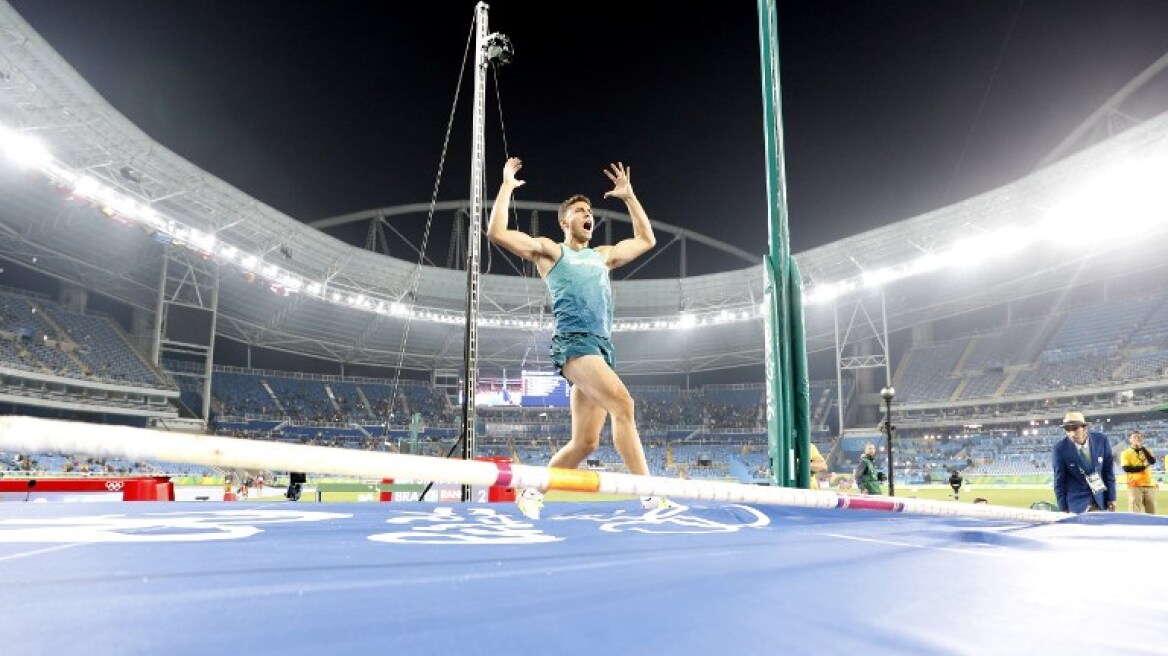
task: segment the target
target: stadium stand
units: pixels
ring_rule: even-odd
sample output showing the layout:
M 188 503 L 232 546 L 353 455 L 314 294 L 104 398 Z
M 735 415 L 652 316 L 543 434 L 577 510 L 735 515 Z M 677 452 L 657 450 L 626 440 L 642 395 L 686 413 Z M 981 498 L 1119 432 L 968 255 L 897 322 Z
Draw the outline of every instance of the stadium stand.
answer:
M 962 416 L 949 400 L 1005 399 L 1024 392 L 1083 389 L 1107 380 L 1125 382 L 1163 378 L 1168 361 L 1168 304 L 1164 295 L 1105 303 L 1065 313 L 1052 323 L 1024 322 L 911 349 L 900 360 L 896 378 L 906 402 L 931 404 L 938 415 Z M 421 380 L 394 381 L 215 366 L 212 379 L 213 427 L 222 434 L 335 446 L 444 454 L 455 443 L 455 400 Z M 673 385 L 632 386 L 652 474 L 693 478 L 728 478 L 745 482 L 766 481 L 770 471 L 762 419 L 766 391 L 760 382 L 708 385 L 689 391 Z M 107 318 L 65 311 L 47 299 L 6 290 L 0 293 L 5 339 L 0 341 L 0 357 L 5 368 L 52 373 L 81 380 L 116 380 L 139 385 L 177 385 L 188 408 L 200 407 L 202 364 L 173 360 L 166 363 L 174 382 L 164 381 Z M 904 413 L 911 426 L 900 434 L 895 457 L 899 479 L 909 485 L 941 482 L 955 469 L 971 480 L 1047 475 L 1050 447 L 1062 434 L 1052 427 L 929 436 L 911 428 L 912 413 Z M 545 463 L 570 435 L 570 417 L 564 408 L 481 408 L 482 453 L 508 456 L 521 463 Z M 204 476 L 216 472 L 164 463 L 89 463 L 60 454 L 46 454 L 17 463 L 24 470 L 170 472 Z M 837 400 L 835 380 L 811 382 L 813 428 L 824 439 L 831 440 Z M 868 432 L 821 445 L 834 471 L 847 473 L 867 441 L 881 442 L 882 436 Z M 1114 445 L 1121 449 L 1126 432 L 1137 426 L 1146 432 L 1150 449 L 1168 446 L 1165 421 L 1107 425 Z M 620 455 L 606 444 L 589 461 L 587 466 L 621 472 Z M 409 416 L 418 413 L 424 425 L 418 444 L 407 446 Z M 387 433 L 386 412 L 392 398 L 395 410 Z M 844 399 L 852 396 L 852 381 L 845 381 Z M 107 397 L 100 401 L 116 408 L 118 399 Z M 48 387 L 26 393 L 52 394 Z

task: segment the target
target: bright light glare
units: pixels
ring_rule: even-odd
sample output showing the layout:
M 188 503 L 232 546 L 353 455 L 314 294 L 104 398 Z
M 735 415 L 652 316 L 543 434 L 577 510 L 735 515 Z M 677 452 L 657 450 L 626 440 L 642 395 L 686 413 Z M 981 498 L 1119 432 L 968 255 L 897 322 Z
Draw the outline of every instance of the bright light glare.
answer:
M 33 137 L 13 131 L 0 125 L 0 146 L 8 157 L 20 166 L 35 167 L 47 164 L 52 161 L 52 156 L 42 141 Z
M 1016 254 L 1034 242 L 1036 236 L 1027 230 L 1011 227 L 1006 227 L 993 235 L 994 246 L 986 253 L 998 257 Z
M 95 179 L 89 176 L 83 175 L 77 178 L 74 187 L 74 192 L 79 195 L 90 198 L 94 197 L 102 188 L 102 185 Z
M 898 274 L 894 269 L 886 267 L 883 268 L 865 272 L 862 277 L 864 286 L 868 288 L 872 288 L 881 286 L 889 282 L 894 281 L 902 277 L 902 275 Z
M 1128 162 L 1107 170 L 1085 185 L 1082 191 L 1065 200 L 1052 211 L 1043 227 L 1052 239 L 1092 242 L 1113 242 L 1118 238 L 1128 238 L 1142 235 L 1155 228 L 1164 226 L 1168 215 L 1168 192 L 1165 188 L 1164 179 L 1168 164 L 1162 157 Z
M 907 268 L 909 272 L 908 275 L 916 275 L 931 272 L 939 269 L 944 266 L 944 259 L 933 253 L 926 253 L 910 263 Z

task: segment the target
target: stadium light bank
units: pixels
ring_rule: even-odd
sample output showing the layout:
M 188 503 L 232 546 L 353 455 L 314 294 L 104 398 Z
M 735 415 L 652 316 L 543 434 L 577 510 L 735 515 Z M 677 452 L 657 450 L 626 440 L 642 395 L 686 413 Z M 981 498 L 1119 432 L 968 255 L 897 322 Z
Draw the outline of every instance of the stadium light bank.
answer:
M 1125 161 L 1103 171 L 1073 196 L 1046 211 L 1044 219 L 1031 227 L 1013 226 L 974 235 L 901 264 L 865 271 L 855 276 L 833 282 L 815 284 L 803 295 L 803 305 L 823 305 L 857 291 L 876 289 L 903 279 L 947 269 L 975 268 L 988 261 L 1009 256 L 1041 242 L 1056 239 L 1062 242 L 1085 243 L 1135 237 L 1168 224 L 1168 186 L 1160 184 L 1168 163 L 1163 157 L 1152 160 Z M 39 170 L 54 184 L 75 198 L 89 201 L 109 217 L 123 223 L 135 223 L 209 259 L 237 266 L 251 279 L 262 278 L 272 293 L 284 295 L 303 294 L 342 306 L 397 317 L 460 325 L 466 320 L 463 312 L 421 306 L 394 298 L 373 296 L 364 291 L 348 290 L 289 270 L 165 215 L 150 206 L 149 201 L 135 198 L 55 161 L 48 147 L 36 137 L 0 125 L 0 150 L 19 167 Z M 706 311 L 681 312 L 675 316 L 621 319 L 614 321 L 613 331 L 683 330 L 760 319 L 766 308 L 761 304 Z M 479 326 L 551 331 L 552 319 L 526 319 L 503 313 L 480 315 Z

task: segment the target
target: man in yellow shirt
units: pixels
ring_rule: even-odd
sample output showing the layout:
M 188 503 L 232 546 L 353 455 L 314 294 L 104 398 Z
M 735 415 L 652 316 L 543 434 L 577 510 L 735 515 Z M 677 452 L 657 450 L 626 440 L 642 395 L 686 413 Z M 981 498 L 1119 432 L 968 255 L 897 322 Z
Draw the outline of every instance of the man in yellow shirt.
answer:
M 821 455 L 815 444 L 811 442 L 810 447 L 810 458 L 809 463 L 811 475 L 810 478 L 810 489 L 819 489 L 819 481 L 818 474 L 826 471 L 827 467 L 826 461 Z
M 1129 508 L 1132 513 L 1139 513 L 1156 514 L 1156 498 L 1158 490 L 1151 473 L 1151 467 L 1156 463 L 1156 459 L 1143 445 L 1143 437 L 1141 431 L 1132 431 L 1128 437 L 1129 447 L 1121 455 L 1121 465 L 1126 474 L 1129 491 Z

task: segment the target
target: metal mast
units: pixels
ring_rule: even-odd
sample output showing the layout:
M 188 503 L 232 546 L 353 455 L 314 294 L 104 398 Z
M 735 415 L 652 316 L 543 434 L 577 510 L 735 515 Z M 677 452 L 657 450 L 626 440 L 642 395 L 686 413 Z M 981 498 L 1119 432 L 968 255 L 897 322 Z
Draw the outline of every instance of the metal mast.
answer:
M 476 44 L 475 48 L 471 180 L 467 248 L 467 283 L 463 381 L 464 385 L 461 436 L 463 447 L 462 456 L 464 460 L 474 459 L 476 450 L 476 420 L 475 395 L 477 386 L 478 334 L 478 323 L 481 277 L 480 267 L 485 155 L 485 92 L 487 67 L 486 48 L 488 37 L 488 5 L 480 1 L 476 6 Z M 463 485 L 462 501 L 471 501 L 471 487 Z

